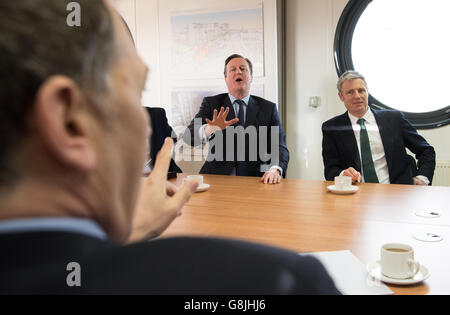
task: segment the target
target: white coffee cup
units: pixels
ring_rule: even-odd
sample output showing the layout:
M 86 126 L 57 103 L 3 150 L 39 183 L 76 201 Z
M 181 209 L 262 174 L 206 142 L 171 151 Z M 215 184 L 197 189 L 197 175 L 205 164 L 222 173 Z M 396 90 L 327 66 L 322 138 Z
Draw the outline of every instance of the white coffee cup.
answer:
M 183 183 L 186 180 L 192 180 L 197 182 L 198 183 L 198 187 L 202 186 L 203 184 L 203 176 L 199 175 L 191 175 L 187 176 L 187 177 L 183 179 Z
M 336 177 L 335 178 L 335 188 L 338 190 L 346 190 L 351 188 L 352 182 L 352 178 L 347 176 L 338 176 Z
M 414 251 L 412 247 L 405 244 L 393 243 L 382 245 L 381 252 L 381 270 L 383 275 L 390 278 L 399 279 L 406 279 L 414 277 L 420 270 L 420 264 L 414 260 Z

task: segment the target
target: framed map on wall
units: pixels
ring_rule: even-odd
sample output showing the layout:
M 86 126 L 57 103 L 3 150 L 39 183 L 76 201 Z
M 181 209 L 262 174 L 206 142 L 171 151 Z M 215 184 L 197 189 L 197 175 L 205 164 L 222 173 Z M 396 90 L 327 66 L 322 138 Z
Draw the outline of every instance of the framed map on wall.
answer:
M 171 21 L 173 43 L 171 51 L 171 73 L 173 78 L 186 79 L 205 79 L 210 78 L 219 79 L 223 77 L 222 69 L 224 60 L 230 55 L 237 52 L 251 60 L 254 66 L 254 77 L 260 77 L 264 76 L 264 65 L 263 14 L 262 3 L 255 3 L 255 8 L 214 12 L 204 12 L 195 14 L 176 11 L 172 12 Z
M 224 62 L 227 57 L 233 54 L 240 54 L 250 59 L 254 66 L 253 81 L 251 94 L 263 97 L 278 104 L 279 93 L 278 40 L 277 17 L 277 0 L 236 0 L 222 1 L 200 0 L 158 0 L 160 45 L 161 95 L 164 104 L 170 104 L 171 122 L 179 137 L 199 110 L 203 97 L 227 92 L 224 77 Z

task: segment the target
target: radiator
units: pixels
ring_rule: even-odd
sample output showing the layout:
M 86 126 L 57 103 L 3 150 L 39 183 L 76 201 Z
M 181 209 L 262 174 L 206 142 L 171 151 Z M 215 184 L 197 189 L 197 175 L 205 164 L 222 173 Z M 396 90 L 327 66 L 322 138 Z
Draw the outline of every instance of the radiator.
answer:
M 433 186 L 450 186 L 450 161 L 436 161 L 436 167 L 434 176 L 433 181 Z

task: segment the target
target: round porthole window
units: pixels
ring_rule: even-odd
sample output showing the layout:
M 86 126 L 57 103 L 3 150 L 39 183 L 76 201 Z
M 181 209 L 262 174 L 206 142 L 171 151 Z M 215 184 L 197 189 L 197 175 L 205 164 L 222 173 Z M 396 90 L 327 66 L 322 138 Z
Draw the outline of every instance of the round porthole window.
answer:
M 334 46 L 336 67 L 339 76 L 347 70 L 356 70 L 366 77 L 370 94 L 369 103 L 375 108 L 396 109 L 402 111 L 410 122 L 418 129 L 428 129 L 441 127 L 450 123 L 450 39 L 450 20 L 447 16 L 450 12 L 450 0 L 350 0 L 343 12 L 337 27 Z

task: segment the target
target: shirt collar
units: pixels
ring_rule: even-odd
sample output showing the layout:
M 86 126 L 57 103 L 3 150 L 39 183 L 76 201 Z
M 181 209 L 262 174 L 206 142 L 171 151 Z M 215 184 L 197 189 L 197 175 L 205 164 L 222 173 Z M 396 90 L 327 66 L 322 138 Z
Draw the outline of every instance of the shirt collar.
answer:
M 234 96 L 229 93 L 228 95 L 230 99 L 232 105 L 233 104 L 234 104 L 237 99 L 238 101 L 238 99 L 234 97 Z M 250 95 L 247 95 L 246 97 L 241 100 L 244 101 L 244 102 L 247 107 L 249 102 L 250 96 Z
M 373 124 L 377 124 L 376 123 L 375 117 L 371 109 L 369 108 L 365 115 L 361 118 L 364 119 L 369 125 Z M 353 115 L 348 112 L 348 115 L 352 124 L 352 125 L 356 125 L 359 118 Z
M 97 223 L 91 220 L 74 218 L 31 218 L 29 219 L 17 219 L 0 221 L 0 235 L 5 234 L 32 233 L 30 232 L 65 232 L 82 234 L 104 240 L 107 240 L 107 235 Z

